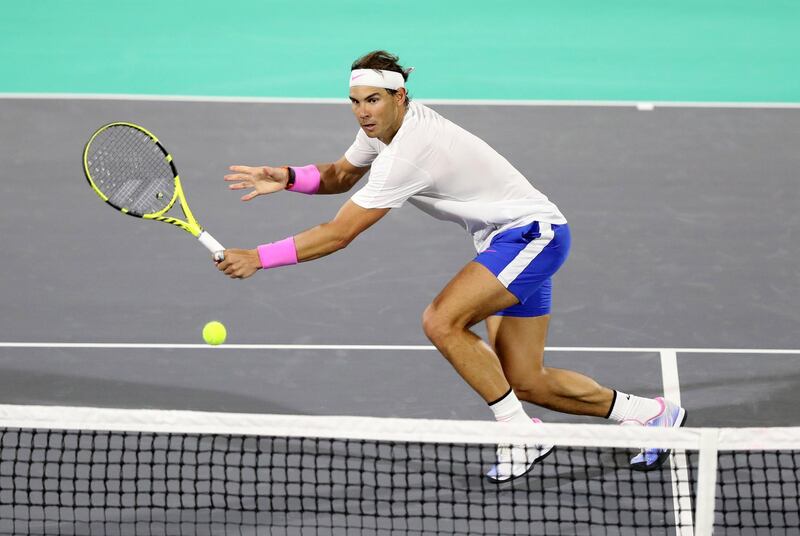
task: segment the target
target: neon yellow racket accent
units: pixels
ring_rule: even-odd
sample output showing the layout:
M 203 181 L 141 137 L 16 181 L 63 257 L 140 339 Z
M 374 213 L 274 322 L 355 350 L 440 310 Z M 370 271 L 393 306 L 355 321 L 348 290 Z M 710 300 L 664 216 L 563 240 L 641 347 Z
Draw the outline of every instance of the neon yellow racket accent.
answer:
M 92 188 L 101 199 L 123 213 L 141 218 L 164 222 L 178 227 L 192 234 L 220 260 L 223 247 L 200 226 L 188 205 L 180 179 L 172 157 L 154 134 L 143 127 L 129 122 L 114 122 L 102 126 L 91 136 L 84 149 L 83 158 L 84 173 Z M 165 215 L 177 202 L 181 205 L 185 220 Z
M 167 208 L 158 212 L 150 214 L 143 214 L 141 218 L 165 222 L 180 227 L 197 238 L 204 231 L 197 221 L 187 203 L 180 180 L 179 176 L 174 176 L 175 186 L 173 198 L 170 201 Z M 176 200 L 180 200 L 180 205 L 186 218 L 186 222 L 177 218 L 164 216 L 163 214 L 170 210 L 174 204 Z

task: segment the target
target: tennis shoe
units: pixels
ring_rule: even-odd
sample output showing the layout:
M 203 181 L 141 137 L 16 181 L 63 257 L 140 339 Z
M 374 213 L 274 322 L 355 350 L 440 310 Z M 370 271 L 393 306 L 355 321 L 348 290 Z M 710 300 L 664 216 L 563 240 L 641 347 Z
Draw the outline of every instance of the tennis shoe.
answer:
M 678 428 L 685 424 L 687 416 L 687 412 L 681 407 L 661 397 L 655 399 L 661 406 L 661 412 L 643 424 L 644 426 L 655 427 Z M 650 471 L 660 468 L 668 458 L 671 450 L 667 449 L 650 448 L 648 449 L 643 449 L 635 456 L 631 459 L 630 464 L 631 469 L 639 471 Z
M 498 445 L 496 453 L 497 461 L 486 474 L 486 478 L 490 481 L 498 484 L 510 481 L 525 475 L 533 468 L 535 464 L 543 459 L 553 451 L 554 445 L 506 445 Z M 533 418 L 533 423 L 541 423 L 541 419 Z

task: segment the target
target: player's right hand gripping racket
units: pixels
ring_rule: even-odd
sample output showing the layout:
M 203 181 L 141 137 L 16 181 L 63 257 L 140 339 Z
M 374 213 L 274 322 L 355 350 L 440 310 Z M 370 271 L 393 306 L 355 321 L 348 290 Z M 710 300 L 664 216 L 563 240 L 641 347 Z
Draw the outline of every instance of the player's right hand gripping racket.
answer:
M 185 230 L 197 238 L 213 255 L 216 261 L 224 260 L 224 247 L 199 225 L 188 206 L 177 170 L 172 157 L 153 134 L 141 126 L 124 122 L 114 122 L 101 127 L 94 133 L 86 144 L 83 157 L 84 171 L 90 184 L 99 197 L 121 212 L 132 216 L 169 223 Z M 177 199 L 179 202 L 186 220 L 164 216 L 174 205 Z

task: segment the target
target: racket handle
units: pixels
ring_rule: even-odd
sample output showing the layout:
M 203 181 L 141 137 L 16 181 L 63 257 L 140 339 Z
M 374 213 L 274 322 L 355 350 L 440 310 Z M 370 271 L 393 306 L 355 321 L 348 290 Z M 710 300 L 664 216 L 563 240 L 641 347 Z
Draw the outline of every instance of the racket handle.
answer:
M 224 260 L 224 247 L 212 236 L 206 231 L 202 231 L 198 238 L 201 244 L 207 248 L 213 254 L 214 260 L 219 261 L 217 262 Z

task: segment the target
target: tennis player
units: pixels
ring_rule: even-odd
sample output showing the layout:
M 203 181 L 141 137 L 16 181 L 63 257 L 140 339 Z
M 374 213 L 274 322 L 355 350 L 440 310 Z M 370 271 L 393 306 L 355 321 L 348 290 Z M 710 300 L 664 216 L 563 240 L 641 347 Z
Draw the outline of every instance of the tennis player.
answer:
M 353 62 L 349 79 L 351 108 L 360 128 L 351 146 L 337 162 L 292 167 L 234 166 L 225 178 L 231 190 L 249 190 L 241 200 L 282 191 L 317 195 L 349 192 L 368 171 L 369 179 L 342 207 L 332 220 L 285 239 L 250 249 L 228 249 L 218 269 L 233 278 L 248 278 L 258 271 L 321 258 L 343 248 L 392 210 L 408 202 L 437 219 L 455 222 L 471 234 L 478 255 L 460 270 L 425 310 L 422 319 L 424 333 L 464 379 L 489 405 L 497 421 L 512 421 L 530 427 L 534 438 L 538 421 L 527 416 L 520 400 L 562 412 L 603 417 L 625 424 L 667 427 L 681 427 L 687 414 L 682 408 L 662 398 L 649 399 L 612 390 L 577 372 L 544 366 L 544 351 L 551 309 L 552 277 L 569 255 L 571 230 L 560 210 L 501 155 L 479 138 L 420 103 L 411 102 L 405 86 L 411 69 L 403 69 L 396 56 L 376 50 Z M 486 475 L 491 481 L 502 482 L 524 475 L 553 449 L 551 445 L 509 446 L 499 447 L 497 463 Z M 668 451 L 654 449 L 641 452 L 631 460 L 632 469 L 651 470 L 661 466 L 668 456 Z M 488 345 L 469 328 L 486 320 Z

